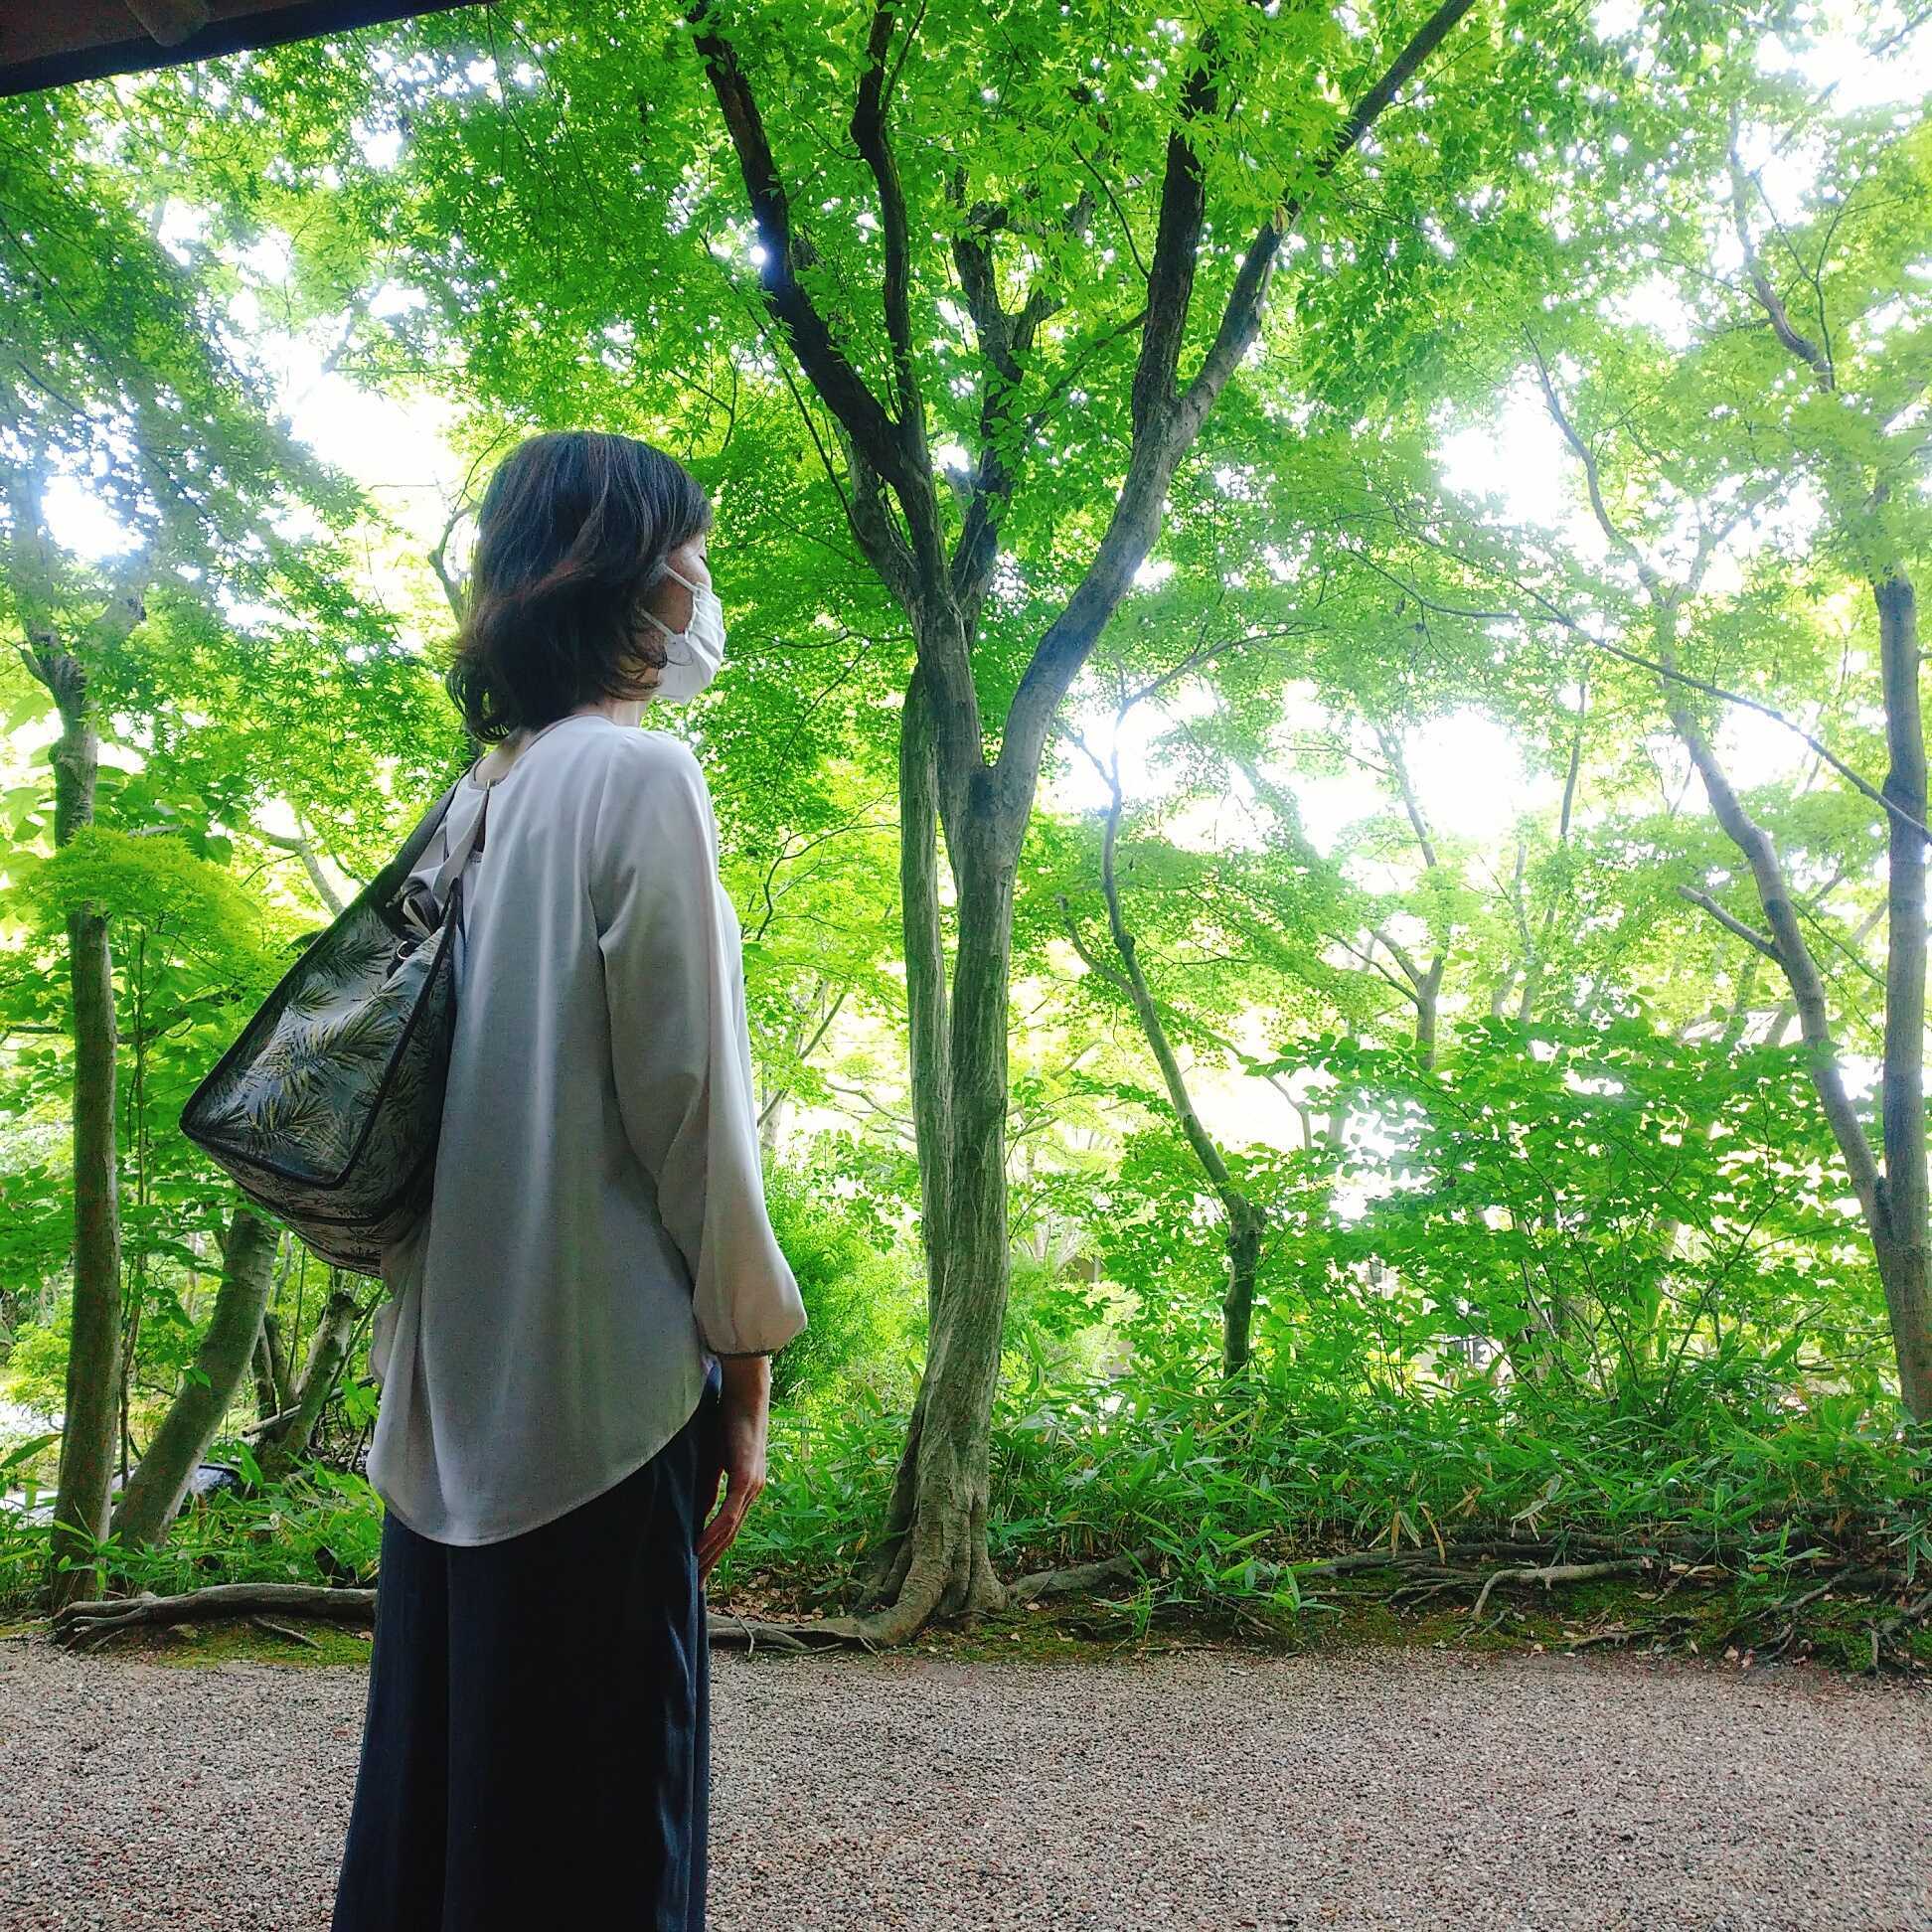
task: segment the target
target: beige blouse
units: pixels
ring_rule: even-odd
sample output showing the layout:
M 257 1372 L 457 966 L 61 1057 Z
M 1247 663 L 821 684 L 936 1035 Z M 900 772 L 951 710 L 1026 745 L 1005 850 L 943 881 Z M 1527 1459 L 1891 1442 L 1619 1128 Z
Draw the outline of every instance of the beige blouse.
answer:
M 772 1353 L 803 1330 L 806 1312 L 766 1216 L 743 995 L 738 921 L 719 879 L 716 823 L 701 766 L 677 738 L 577 713 L 534 734 L 501 776 L 468 775 L 414 877 L 433 881 L 446 853 L 458 852 L 488 794 L 484 850 L 466 864 L 457 1019 L 431 1209 L 384 1258 L 390 1299 L 372 1330 L 371 1363 L 383 1393 L 367 1469 L 373 1486 L 407 1528 L 446 1544 L 490 1543 L 535 1529 L 610 1488 L 661 1449 L 696 1409 L 714 1355 Z

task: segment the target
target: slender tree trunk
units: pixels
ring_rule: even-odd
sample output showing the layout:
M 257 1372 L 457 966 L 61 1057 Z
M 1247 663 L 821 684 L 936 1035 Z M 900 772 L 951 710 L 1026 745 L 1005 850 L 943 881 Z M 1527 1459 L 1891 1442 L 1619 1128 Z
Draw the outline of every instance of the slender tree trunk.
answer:
M 905 725 L 901 764 L 902 874 L 912 1025 L 915 1123 L 920 1137 L 930 1321 L 926 1367 L 890 1503 L 882 1554 L 867 1582 L 876 1631 L 886 1641 L 901 1641 L 931 1616 L 996 1609 L 1005 1598 L 986 1551 L 991 1427 L 1010 1282 L 1005 1147 L 1008 1094 L 1007 1019 L 1014 861 L 989 812 L 972 813 L 955 822 L 949 841 L 958 894 L 958 935 L 950 998 L 946 992 L 939 924 L 929 740 L 916 717 Z
M 1242 1196 L 1236 1208 L 1230 1212 L 1225 1241 L 1228 1266 L 1228 1284 L 1223 1303 L 1223 1377 L 1231 1381 L 1244 1374 L 1250 1362 L 1252 1320 L 1265 1225 L 1261 1212 Z
M 1869 580 L 1877 617 L 1889 767 L 1882 793 L 1888 805 L 1886 1000 L 1880 1090 L 1882 1176 L 1878 1173 L 1862 1124 L 1853 1117 L 1835 1058 L 1827 1064 L 1819 977 L 1786 906 L 1764 905 L 1812 1056 L 1812 1069 L 1869 1228 L 1894 1342 L 1903 1407 L 1917 1421 L 1932 1420 L 1932 1320 L 1927 1277 L 1928 1202 L 1924 1037 L 1926 949 L 1924 838 L 1897 814 L 1925 823 L 1927 787 L 1915 588 L 1902 563 L 1895 558 L 1875 568 Z M 1843 447 L 1861 452 L 1853 464 L 1841 470 L 1839 504 L 1855 504 L 1852 521 L 1861 525 L 1891 497 L 1896 476 L 1916 484 L 1922 452 L 1916 428 L 1887 450 L 1874 477 L 1863 469 L 1875 418 L 1845 402 L 1830 343 L 1801 333 L 1762 264 L 1750 218 L 1751 184 L 1740 154 L 1734 121 L 1729 159 L 1733 225 L 1753 294 L 1773 335 L 1856 435 Z M 1765 871 L 1754 855 L 1752 862 L 1762 892 Z
M 1518 914 L 1525 953 L 1524 981 L 1518 1011 L 1518 1022 L 1527 1028 L 1532 1022 L 1559 917 L 1568 888 L 1567 880 L 1560 880 L 1545 910 L 1539 931 L 1532 938 L 1525 896 L 1526 848 L 1519 843 L 1516 883 Z M 1575 803 L 1580 783 L 1582 749 L 1589 709 L 1589 686 L 1587 678 L 1581 683 L 1576 727 L 1572 737 L 1559 816 L 1557 845 L 1559 853 L 1565 852 L 1570 842 Z
M 133 1198 L 138 1210 L 149 1206 L 151 1172 L 146 1073 L 147 1052 L 146 996 L 148 973 L 147 935 L 143 929 L 137 937 L 127 978 L 131 1009 L 131 1057 L 127 1128 L 131 1157 Z M 124 1277 L 119 1399 L 119 1472 L 123 1488 L 139 1458 L 132 1445 L 131 1416 L 132 1381 L 148 1294 L 147 1249 L 144 1243 L 136 1249 Z M 198 1309 L 189 1302 L 186 1313 L 191 1324 L 198 1320 Z
M 1747 861 L 1769 931 L 1759 934 L 1728 923 L 1783 968 L 1808 1051 L 1809 1070 L 1861 1209 L 1887 1305 L 1905 1409 L 1915 1420 L 1932 1420 L 1932 1308 L 1928 1308 L 1926 1140 L 1923 1083 L 1924 977 L 1926 962 L 1924 857 L 1922 836 L 1889 813 L 1888 950 L 1881 1099 L 1882 1169 L 1848 1087 L 1831 1022 L 1825 982 L 1804 934 L 1776 847 L 1768 832 L 1748 815 L 1679 688 L 1665 682 L 1665 708 L 1696 766 L 1719 823 Z M 1883 790 L 1887 800 L 1923 824 L 1927 781 L 1919 696 L 1915 600 L 1909 579 L 1897 571 L 1875 582 L 1891 767 Z M 1659 662 L 1672 666 L 1672 608 L 1664 605 L 1658 619 Z
M 1439 954 L 1430 963 L 1417 985 L 1415 1043 L 1419 1061 L 1425 1071 L 1433 1070 L 1437 1052 L 1440 995 L 1447 956 Z
M 334 1388 L 350 1351 L 360 1311 L 356 1297 L 343 1288 L 332 1292 L 315 1330 L 299 1387 L 293 1393 L 294 1415 L 270 1437 L 263 1438 L 257 1457 L 264 1481 L 274 1482 L 287 1473 L 308 1450 L 316 1424 Z
M 1110 938 L 1120 967 L 1117 973 L 1099 966 L 1068 917 L 1069 938 L 1089 966 L 1104 973 L 1127 996 L 1156 1062 L 1183 1135 L 1220 1203 L 1225 1219 L 1224 1246 L 1228 1272 L 1222 1300 L 1222 1368 L 1229 1381 L 1245 1371 L 1251 1357 L 1251 1324 L 1266 1216 L 1236 1185 L 1221 1150 L 1201 1119 L 1140 959 L 1137 940 L 1126 919 L 1119 889 L 1117 856 L 1125 800 L 1116 765 L 1103 770 L 1112 795 L 1102 837 L 1100 877 Z
M 902 707 L 898 772 L 900 829 L 900 898 L 907 987 L 909 1078 L 921 1192 L 921 1235 L 927 1256 L 928 1362 L 912 1411 L 881 1536 L 862 1581 L 861 1602 L 876 1608 L 896 1594 L 911 1556 L 905 1539 L 916 1511 L 920 1447 L 931 1381 L 932 1338 L 939 1331 L 945 1294 L 940 1262 L 947 1249 L 943 1234 L 950 1167 L 951 1114 L 947 975 L 939 877 L 936 745 L 926 679 L 915 669 Z
M 1410 987 L 1416 1011 L 1415 1043 L 1418 1058 L 1425 1072 L 1433 1069 L 1437 1050 L 1440 997 L 1447 960 L 1448 933 L 1443 934 L 1434 959 L 1425 967 L 1383 929 L 1376 933 L 1396 961 Z M 1376 723 L 1371 725 L 1396 787 L 1415 839 L 1425 881 L 1434 882 L 1440 871 L 1439 857 L 1407 765 L 1402 733 L 1398 728 Z
M 853 990 L 851 981 L 842 985 L 815 978 L 809 1002 L 797 1002 L 801 1017 L 792 1038 L 791 1056 L 795 1067 L 803 1068 L 826 1040 Z M 757 1125 L 761 1152 L 768 1161 L 776 1158 L 780 1150 L 784 1129 L 795 1104 L 794 1087 L 786 1085 L 762 1089 Z
M 289 1386 L 279 1319 L 272 1309 L 264 1309 L 253 1357 L 253 1366 L 257 1405 L 260 1419 L 265 1420 L 280 1413 L 291 1404 Z
M 1927 1278 L 1928 1201 L 1924 1068 L 1926 938 L 1925 851 L 1922 836 L 1895 816 L 1888 816 L 1888 940 L 1880 1124 L 1884 1151 L 1883 1231 L 1874 1244 L 1896 1351 L 1904 1405 L 1915 1420 L 1932 1420 L 1932 1317 Z M 1883 791 L 1893 805 L 1923 824 L 1927 806 L 1927 772 L 1919 685 L 1920 663 L 1914 586 L 1901 570 L 1875 581 L 1890 767 Z
M 107 916 L 92 906 L 80 906 L 67 920 L 75 1061 L 73 1127 L 75 1229 L 72 1334 L 67 1368 L 64 1426 L 51 1549 L 53 1606 L 92 1594 L 96 1580 L 86 1552 L 106 1533 L 118 1417 L 122 1313 L 116 1123 L 116 1037 L 113 976 Z M 57 846 L 66 846 L 92 819 L 99 748 L 82 667 L 71 653 L 50 654 L 43 660 L 64 725 L 55 752 Z
M 224 1245 L 224 1268 L 215 1303 L 193 1366 L 120 1497 L 114 1516 L 114 1530 L 129 1549 L 161 1543 L 180 1507 L 193 1475 L 215 1435 L 248 1368 L 272 1286 L 273 1262 L 280 1230 L 240 1204 L 234 1208 Z
M 117 1153 L 115 994 L 107 915 L 100 907 L 82 902 L 66 919 L 74 1047 L 73 1163 L 75 1227 L 72 1317 L 61 1455 L 50 1553 L 50 1596 L 56 1609 L 95 1588 L 91 1546 L 105 1533 L 120 1400 L 121 1255 Z M 53 750 L 56 847 L 65 848 L 93 819 L 100 744 L 86 663 L 123 641 L 145 618 L 144 593 L 155 567 L 155 553 L 141 545 L 109 573 L 107 602 L 75 636 L 84 641 L 84 653 L 64 636 L 57 549 L 45 524 L 43 498 L 51 476 L 42 459 L 0 466 L 11 526 L 4 560 L 17 618 L 23 631 L 22 662 L 51 694 L 63 726 Z
M 1746 950 L 1737 977 L 1737 992 L 1717 1043 L 1718 1050 L 1727 1056 L 1734 1052 L 1741 1043 L 1750 1020 L 1758 973 L 1763 957 L 1754 950 Z
M 250 1359 L 250 1366 L 258 1420 L 266 1420 L 279 1412 L 276 1398 L 277 1394 L 264 1329 L 256 1338 Z

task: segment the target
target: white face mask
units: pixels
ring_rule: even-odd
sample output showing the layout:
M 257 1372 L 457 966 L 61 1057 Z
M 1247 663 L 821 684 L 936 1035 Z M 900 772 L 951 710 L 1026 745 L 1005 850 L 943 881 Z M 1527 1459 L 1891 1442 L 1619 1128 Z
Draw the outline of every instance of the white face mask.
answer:
M 684 632 L 674 632 L 649 611 L 643 613 L 667 638 L 667 661 L 652 693 L 653 699 L 673 703 L 687 702 L 705 689 L 716 675 L 724 658 L 725 632 L 721 602 L 709 585 L 697 584 L 667 564 L 664 570 L 692 592 L 694 610 Z

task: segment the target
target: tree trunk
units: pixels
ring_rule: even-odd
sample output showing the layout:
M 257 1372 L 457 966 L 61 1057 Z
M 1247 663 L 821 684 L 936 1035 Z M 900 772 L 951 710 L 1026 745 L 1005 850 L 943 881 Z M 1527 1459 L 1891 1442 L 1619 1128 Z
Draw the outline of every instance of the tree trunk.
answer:
M 947 969 L 940 898 L 936 747 L 928 682 L 917 670 L 910 680 L 902 715 L 899 764 L 901 920 L 905 951 L 911 1091 L 920 1170 L 922 1218 L 928 1231 L 941 1223 L 950 1160 L 951 1086 Z
M 317 1421 L 332 1392 L 349 1354 L 360 1310 L 355 1296 L 339 1288 L 330 1297 L 314 1334 L 299 1387 L 293 1393 L 294 1414 L 286 1424 L 264 1439 L 257 1456 L 264 1482 L 279 1481 L 308 1450 Z
M 1443 934 L 1434 959 L 1423 969 L 1409 953 L 1384 932 L 1381 936 L 1410 985 L 1416 1011 L 1415 1047 L 1423 1070 L 1433 1071 L 1437 1049 L 1440 996 L 1447 960 L 1448 934 Z M 1437 878 L 1440 868 L 1439 856 L 1409 771 L 1400 730 L 1375 723 L 1373 728 L 1413 832 L 1426 881 Z
M 1526 1028 L 1531 1025 L 1568 886 L 1560 880 L 1546 907 L 1539 931 L 1532 938 L 1525 889 L 1527 848 L 1519 842 L 1516 892 L 1521 935 L 1525 951 L 1524 981 L 1518 1009 L 1518 1023 Z M 1557 844 L 1559 853 L 1565 852 L 1570 842 L 1575 804 L 1579 789 L 1583 743 L 1589 713 L 1589 683 L 1586 675 L 1580 685 L 1576 728 L 1572 736 L 1559 817 Z
M 277 1394 L 264 1329 L 263 1333 L 257 1335 L 250 1359 L 250 1366 L 253 1382 L 257 1420 L 265 1420 L 278 1413 Z
M 1110 936 L 1121 970 L 1105 975 L 1126 993 L 1157 1065 L 1182 1132 L 1220 1204 L 1227 1222 L 1224 1240 L 1228 1274 L 1222 1301 L 1222 1365 L 1224 1377 L 1231 1380 L 1243 1373 L 1251 1357 L 1251 1322 L 1266 1216 L 1235 1184 L 1221 1150 L 1201 1119 L 1139 956 L 1137 940 L 1125 917 L 1118 882 L 1117 853 L 1125 800 L 1116 762 L 1103 771 L 1112 794 L 1102 838 L 1100 877 Z M 1069 917 L 1069 937 L 1088 965 L 1104 972 L 1086 948 Z
M 253 1367 L 258 1416 L 263 1421 L 292 1406 L 279 1317 L 270 1309 L 264 1309 L 253 1357 Z
M 223 1248 L 224 1268 L 215 1304 L 194 1363 L 133 1475 L 121 1492 L 113 1526 L 124 1545 L 132 1550 L 161 1542 L 180 1508 L 191 1481 L 246 1372 L 270 1292 L 279 1228 L 240 1204 L 234 1208 Z
M 1158 536 L 1167 486 L 1224 386 L 1259 334 L 1269 281 L 1303 200 L 1279 200 L 1250 242 L 1208 347 L 1184 389 L 1178 374 L 1207 213 L 1206 172 L 1195 141 L 1223 111 L 1218 38 L 1205 35 L 1170 131 L 1130 403 L 1133 428 L 1124 480 L 1092 559 L 1062 608 L 1038 639 L 1000 724 L 1000 753 L 989 763 L 973 655 L 981 608 L 994 583 L 1001 527 L 1017 478 L 995 435 L 1053 288 L 1037 281 L 1018 315 L 1001 304 L 987 233 L 968 222 L 952 240 L 953 261 L 983 349 L 982 458 L 957 547 L 949 555 L 930 446 L 912 297 L 915 233 L 888 132 L 893 10 L 876 11 L 849 131 L 878 188 L 892 386 L 888 404 L 849 360 L 798 271 L 811 249 L 792 230 L 790 205 L 754 87 L 713 10 L 702 10 L 694 38 L 735 152 L 759 242 L 759 277 L 768 311 L 842 429 L 852 487 L 846 504 L 853 533 L 913 624 L 919 672 L 907 694 L 901 743 L 906 927 L 915 1097 L 932 1316 L 926 1371 L 887 1521 L 883 1568 L 898 1594 L 860 1634 L 896 1642 L 938 1610 L 994 1604 L 1003 1595 L 985 1551 L 987 1450 L 1009 1283 L 1003 1142 L 1007 1101 L 1007 1005 L 1014 879 L 1053 716 Z M 1445 0 L 1311 156 L 1310 186 L 1328 179 L 1469 10 L 1473 0 Z M 942 817 L 958 899 L 958 943 L 949 1017 L 941 1018 L 942 967 L 930 825 Z
M 947 971 L 940 898 L 936 749 L 928 687 L 922 672 L 913 671 L 902 710 L 899 765 L 901 922 L 906 963 L 909 1076 L 921 1191 L 921 1234 L 927 1257 L 928 1353 L 881 1536 L 862 1579 L 861 1601 L 875 1608 L 895 1595 L 910 1557 L 904 1539 L 915 1515 L 920 1448 L 931 1380 L 933 1339 L 940 1331 L 943 1296 L 940 1269 L 950 1166 L 951 1113 Z
M 1881 1098 L 1883 1171 L 1850 1092 L 1831 1022 L 1824 979 L 1806 940 L 1774 841 L 1746 811 L 1679 689 L 1665 681 L 1665 708 L 1696 766 L 1717 820 L 1749 865 L 1769 932 L 1756 935 L 1729 923 L 1783 969 L 1808 1052 L 1808 1067 L 1862 1211 L 1886 1303 L 1896 1353 L 1902 1404 L 1915 1421 L 1932 1419 L 1932 1309 L 1928 1308 L 1926 1140 L 1923 1089 L 1924 977 L 1926 960 L 1923 835 L 1888 812 L 1888 949 Z M 1887 802 L 1923 823 L 1927 784 L 1919 695 L 1915 599 L 1909 579 L 1895 571 L 1872 584 L 1878 612 L 1890 768 L 1883 792 Z M 1669 606 L 1659 616 L 1659 662 L 1673 669 Z
M 1852 1110 L 1835 1056 L 1826 1059 L 1822 986 L 1787 905 L 1763 902 L 1812 1059 L 1813 1076 L 1843 1152 L 1870 1234 L 1893 1337 L 1903 1407 L 1916 1421 L 1932 1420 L 1932 1309 L 1928 1309 L 1926 1125 L 1923 1077 L 1926 950 L 1924 835 L 1898 815 L 1925 824 L 1927 792 L 1915 588 L 1901 562 L 1880 556 L 1869 579 L 1879 626 L 1881 677 L 1889 766 L 1881 795 L 1888 806 L 1886 998 L 1880 1090 L 1882 1176 L 1877 1171 L 1868 1139 Z M 1841 411 L 1858 439 L 1843 446 L 1864 450 L 1872 425 L 1859 408 L 1846 410 L 1830 346 L 1797 330 L 1760 258 L 1749 216 L 1749 183 L 1733 127 L 1729 166 L 1735 234 L 1756 301 L 1776 340 Z M 1894 461 L 1916 482 L 1922 452 L 1915 430 L 1887 454 L 1875 477 L 1864 474 L 1862 454 L 1847 476 L 1854 523 L 1862 525 L 1891 498 Z M 1762 895 L 1766 871 L 1747 845 Z M 1861 550 L 1877 530 L 1861 532 Z
M 888 1512 L 885 1547 L 868 1583 L 872 1635 L 900 1642 L 931 1616 L 997 1609 L 1005 1598 L 987 1551 L 990 1428 L 1010 1287 L 1004 1129 L 1008 1102 L 1007 1012 L 1015 859 L 982 806 L 958 819 L 949 838 L 958 889 L 958 938 L 948 1026 L 937 1036 L 930 988 L 921 1006 L 928 1031 L 922 1048 L 914 1026 L 915 1117 L 922 1135 L 933 1133 L 940 1159 L 922 1162 L 931 1320 L 925 1370 Z M 936 873 L 913 856 L 902 863 L 908 954 L 922 948 L 929 968 L 937 935 Z M 934 1080 L 930 1053 L 943 1041 L 943 1085 Z M 918 757 L 919 735 L 908 727 L 905 742 Z
M 113 976 L 107 917 L 95 907 L 82 905 L 67 918 L 75 1060 L 73 1138 L 75 1228 L 72 1332 L 66 1378 L 64 1428 L 51 1546 L 54 1606 L 93 1594 L 96 1582 L 89 1550 L 106 1533 L 119 1403 L 121 1301 L 116 1123 L 116 1035 Z M 66 846 L 93 817 L 98 745 L 81 665 L 68 653 L 47 661 L 64 727 L 54 752 L 57 847 Z
M 1237 1209 L 1231 1211 L 1225 1241 L 1228 1264 L 1228 1284 L 1223 1303 L 1223 1375 L 1229 1382 L 1245 1373 L 1251 1359 L 1251 1324 L 1265 1223 L 1259 1211 L 1242 1197 Z
M 1416 986 L 1415 1045 L 1419 1062 L 1424 1071 L 1433 1071 L 1437 1053 L 1440 996 L 1447 955 L 1439 953 L 1431 962 Z
M 758 1118 L 758 1137 L 761 1155 L 767 1162 L 775 1160 L 779 1152 L 784 1125 L 790 1106 L 790 1093 L 782 1090 L 768 1097 L 761 1109 Z
M 1874 1244 L 1897 1356 L 1903 1404 L 1915 1420 L 1932 1420 L 1932 1307 L 1928 1306 L 1927 1255 L 1928 1209 L 1924 1067 L 1926 936 L 1925 841 L 1917 831 L 1892 814 L 1888 818 L 1888 941 L 1881 1087 L 1884 1228 Z M 1872 584 L 1878 618 L 1890 768 L 1883 789 L 1886 800 L 1920 823 L 1926 821 L 1927 773 L 1919 686 L 1920 669 L 1914 586 L 1902 571 L 1894 571 Z

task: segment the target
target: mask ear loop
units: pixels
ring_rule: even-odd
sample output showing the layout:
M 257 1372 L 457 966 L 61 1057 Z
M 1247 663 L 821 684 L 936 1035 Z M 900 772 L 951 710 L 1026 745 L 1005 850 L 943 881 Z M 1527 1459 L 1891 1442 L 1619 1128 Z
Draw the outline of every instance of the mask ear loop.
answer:
M 648 609 L 640 609 L 640 614 L 659 629 L 667 639 L 667 668 L 672 664 L 687 665 L 695 662 L 696 658 L 687 641 L 687 632 L 673 630 Z M 694 619 L 697 611 L 697 587 L 672 566 L 667 559 L 660 564 L 660 574 L 667 575 L 686 586 L 692 595 Z M 683 656 L 674 658 L 670 653 L 673 646 L 682 647 Z

